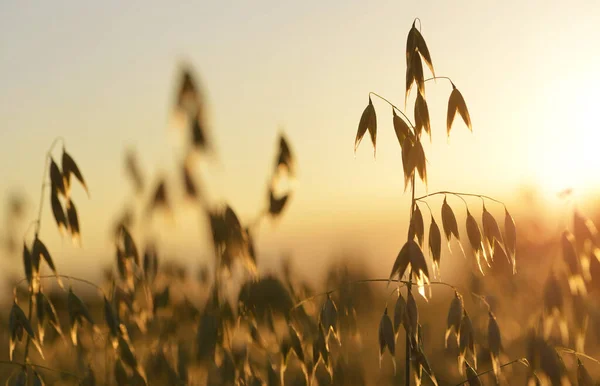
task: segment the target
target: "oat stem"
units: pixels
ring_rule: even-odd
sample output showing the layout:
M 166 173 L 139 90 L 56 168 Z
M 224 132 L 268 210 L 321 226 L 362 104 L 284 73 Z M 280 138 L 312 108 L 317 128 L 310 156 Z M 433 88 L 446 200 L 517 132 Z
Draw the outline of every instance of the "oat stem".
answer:
M 502 205 L 506 208 L 506 206 L 503 202 L 493 198 L 489 196 L 479 194 L 467 193 L 447 191 L 440 191 L 432 193 L 417 198 L 414 200 L 418 201 L 422 201 L 427 198 L 432 196 L 439 195 L 448 195 L 446 194 L 454 195 L 458 197 L 463 198 L 462 196 L 477 197 L 481 199 L 485 199 L 498 203 Z
M 52 154 L 51 156 L 52 151 L 58 142 L 62 142 L 63 150 L 65 141 L 62 137 L 56 137 L 52 143 L 46 154 L 45 161 L 44 169 L 42 177 L 41 190 L 38 212 L 38 215 L 36 221 L 35 234 L 35 238 L 37 238 L 39 234 L 41 227 L 41 220 L 43 208 L 44 198 L 45 191 L 47 186 L 46 182 L 46 173 L 48 173 L 49 161 L 51 160 Z M 29 299 L 28 314 L 27 319 L 31 322 L 32 315 L 33 311 L 33 298 L 34 294 L 33 290 L 33 286 L 30 286 L 29 291 Z M 30 337 L 28 333 L 25 346 L 23 362 L 27 362 L 29 348 L 30 342 Z
M 379 98 L 387 103 L 394 109 L 400 113 L 408 123 L 414 131 L 415 129 L 414 125 L 411 122 L 409 118 L 405 115 L 403 111 L 392 103 L 387 99 L 380 95 L 374 92 L 369 92 L 369 96 L 373 95 Z
M 41 275 L 36 278 L 39 279 L 50 279 L 58 277 L 72 281 L 75 281 L 83 283 L 95 288 L 96 289 L 101 292 L 105 297 L 106 295 L 103 289 L 97 285 L 90 281 L 72 276 L 59 274 L 60 275 Z M 14 286 L 17 287 L 22 283 L 28 279 L 24 278 L 23 278 Z
M 410 355 L 410 335 L 407 329 L 405 336 L 405 386 L 410 386 L 410 370 L 411 366 Z M 408 234 L 408 239 L 411 240 L 411 228 L 412 220 L 416 204 L 415 195 L 415 173 L 412 176 L 411 191 L 411 206 L 409 219 Z M 412 284 L 412 280 L 413 270 L 411 264 L 411 269 L 408 280 L 407 287 L 407 299 L 411 296 Z
M 62 374 L 76 379 L 81 382 L 81 378 L 75 374 L 70 372 L 55 369 L 41 365 L 32 363 L 24 363 L 5 361 L 0 361 L 0 364 L 11 365 L 17 366 L 24 367 L 28 366 L 42 369 Z
M 526 363 L 525 358 L 518 358 L 503 364 L 498 367 L 503 368 L 509 366 L 515 363 L 520 363 L 524 365 L 525 366 L 529 367 Z M 477 377 L 487 374 L 493 371 L 493 369 L 492 369 L 477 373 Z M 465 384 L 469 382 L 469 378 L 457 384 L 456 386 L 460 386 Z
M 449 77 L 445 76 L 435 76 L 424 80 L 424 82 L 431 81 L 433 80 L 434 81 L 438 79 L 445 79 L 449 81 L 450 81 L 451 84 L 453 84 L 452 80 Z
M 554 347 L 560 351 L 572 354 L 578 357 L 582 357 L 590 360 L 596 363 L 596 364 L 600 364 L 600 361 L 588 355 L 569 348 L 558 346 Z

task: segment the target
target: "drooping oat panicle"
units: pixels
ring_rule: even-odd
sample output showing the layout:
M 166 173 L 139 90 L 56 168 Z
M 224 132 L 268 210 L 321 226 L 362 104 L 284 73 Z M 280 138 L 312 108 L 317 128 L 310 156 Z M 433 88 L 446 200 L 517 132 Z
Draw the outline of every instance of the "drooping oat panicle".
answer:
M 487 256 L 483 247 L 482 237 L 480 229 L 478 223 L 467 208 L 466 225 L 467 235 L 476 258 L 479 269 L 482 274 L 484 273 L 481 262 L 481 257 L 489 264 L 487 260 Z
M 421 93 L 417 93 L 417 95 L 414 107 L 415 125 L 415 132 L 418 138 L 419 136 L 420 138 L 422 130 L 423 130 L 429 135 L 431 140 L 431 128 L 430 117 L 428 108 L 427 103 Z
M 120 334 L 120 322 L 117 314 L 109 300 L 104 296 L 104 317 L 108 327 L 109 327 L 109 331 L 111 338 L 113 341 L 113 348 L 116 348 L 117 344 L 117 338 Z
M 393 327 L 396 334 L 398 334 L 400 325 L 403 323 L 405 316 L 407 306 L 406 302 L 398 290 L 398 297 L 395 305 L 394 312 L 394 323 Z
M 47 248 L 43 242 L 36 236 L 34 240 L 31 255 L 34 266 L 34 272 L 39 272 L 39 267 L 40 257 L 44 259 L 49 267 L 53 272 L 56 276 L 57 282 L 62 288 L 63 286 L 62 281 L 57 271 L 52 258 Z
M 319 319 L 324 331 L 327 338 L 332 331 L 337 340 L 338 324 L 338 312 L 337 307 L 334 302 L 328 294 L 325 302 L 321 310 Z
M 198 325 L 196 337 L 196 357 L 199 362 L 211 362 L 214 360 L 215 352 L 219 338 L 220 327 L 219 326 L 219 320 L 217 316 L 205 311 L 201 317 Z
M 135 192 L 139 194 L 143 192 L 145 184 L 144 183 L 144 178 L 136 155 L 132 149 L 129 149 L 126 154 L 125 159 L 125 169 L 127 174 L 131 179 L 133 183 Z
M 409 135 L 404 140 L 402 147 L 402 158 L 404 178 L 405 191 L 408 186 L 416 168 L 415 159 L 412 155 L 414 146 L 413 141 Z
M 282 132 L 279 139 L 279 150 L 275 167 L 275 169 L 285 169 L 290 176 L 295 176 L 295 169 L 294 158 L 290 149 L 290 146 Z
M 129 377 L 120 359 L 116 359 L 118 360 L 115 360 L 114 371 L 114 377 L 117 384 L 122 385 L 129 383 Z
M 64 185 L 63 176 L 58 166 L 52 157 L 50 159 L 50 167 L 49 171 L 52 190 L 54 190 L 66 197 L 66 190 Z
M 42 291 L 36 292 L 36 306 L 38 329 L 38 333 L 39 339 L 41 344 L 43 344 L 45 333 L 45 327 L 46 321 L 52 326 L 57 333 L 61 336 L 63 335 L 58 316 L 56 310 L 50 300 L 46 297 Z
M 452 82 L 453 89 L 449 98 L 448 104 L 447 117 L 447 135 L 450 136 L 451 127 L 457 112 L 460 114 L 464 122 L 472 132 L 472 128 L 471 121 L 469 112 L 467 108 L 466 103 L 460 91 L 459 91 Z
M 403 323 L 405 329 L 407 333 L 411 338 L 411 342 L 418 343 L 418 329 L 419 317 L 418 308 L 415 299 L 410 291 L 407 296 L 407 306 L 405 315 Z
M 65 213 L 59 200 L 57 191 L 52 188 L 50 198 L 51 202 L 51 206 L 54 218 L 57 224 L 60 233 L 64 235 L 68 227 L 67 219 Z
M 587 290 L 586 288 L 579 256 L 576 250 L 576 241 L 572 233 L 566 230 L 562 233 L 561 240 L 563 259 L 567 266 L 569 271 L 568 281 L 570 290 L 572 294 L 586 294 Z
M 494 240 L 498 240 L 501 244 L 503 241 L 501 234 L 500 229 L 495 219 L 491 213 L 487 209 L 484 203 L 482 213 L 482 224 L 484 240 L 486 243 L 487 250 L 489 250 L 491 254 L 490 257 L 493 259 L 496 244 Z
M 387 306 L 380 321 L 378 333 L 379 347 L 379 362 L 380 368 L 383 355 L 386 348 L 388 349 L 392 357 L 396 356 L 395 355 L 395 336 L 394 331 L 391 320 L 388 314 Z M 394 361 L 394 368 L 395 366 L 395 359 Z
M 415 208 L 411 219 L 411 223 L 412 231 L 417 238 L 418 243 L 422 249 L 423 245 L 424 239 L 424 222 L 423 217 L 418 204 L 415 204 Z
M 418 92 L 425 96 L 425 86 L 422 62 L 420 56 L 417 52 L 417 47 L 407 47 L 407 59 L 410 61 L 407 63 L 406 74 L 405 105 L 413 83 L 417 83 Z
M 130 232 L 126 226 L 122 226 L 120 230 L 120 234 L 122 238 L 122 243 L 124 256 L 128 258 L 133 258 L 136 264 L 139 265 L 140 261 L 139 251 L 135 242 Z
M 29 285 L 31 286 L 33 285 L 34 271 L 34 265 L 33 263 L 31 254 L 25 242 L 23 244 L 23 252 L 22 254 L 25 274 Z M 35 276 L 37 276 L 37 272 L 35 272 Z
M 473 367 L 466 361 L 465 360 L 465 365 L 467 380 L 469 386 L 480 386 L 483 384 L 482 383 L 477 373 Z
M 577 382 L 578 386 L 595 386 L 596 384 L 579 358 L 577 358 Z
M 170 210 L 170 206 L 167 194 L 167 190 L 165 181 L 161 180 L 157 185 L 155 189 L 150 203 L 147 209 L 147 212 L 150 213 L 155 209 L 162 208 L 168 211 Z
M 44 357 L 40 343 L 36 337 L 32 327 L 30 321 L 14 299 L 9 316 L 9 331 L 10 335 L 9 350 L 9 359 L 12 361 L 14 349 L 15 349 L 17 341 L 21 341 L 24 332 L 28 335 L 32 343 L 33 343 L 43 359 Z
M 395 261 L 390 274 L 388 282 L 388 286 L 394 277 L 402 278 L 409 264 L 410 264 L 412 273 L 418 287 L 420 294 L 425 297 L 424 288 L 425 283 L 429 283 L 430 279 L 427 264 L 422 251 L 418 244 L 413 240 L 409 239 L 401 249 Z
M 182 168 L 182 174 L 186 196 L 191 199 L 195 200 L 199 198 L 199 191 L 193 178 L 192 175 L 189 164 L 185 162 Z
M 169 305 L 170 299 L 170 286 L 168 285 L 164 287 L 164 289 L 160 292 L 158 292 L 154 295 L 153 300 L 153 313 L 156 314 L 157 310 L 161 308 L 165 308 Z
M 6 382 L 6 386 L 25 386 L 27 385 L 28 379 L 26 367 L 25 368 L 24 366 L 19 369 L 17 373 L 13 373 L 7 380 Z
M 452 332 L 456 337 L 456 342 L 458 346 L 459 342 L 459 333 L 462 320 L 463 319 L 464 309 L 463 297 L 459 293 L 455 291 L 455 295 L 450 305 L 447 318 L 447 326 L 445 334 L 445 347 L 447 347 L 448 339 Z
M 581 214 L 579 210 L 574 210 L 573 227 L 573 231 L 576 243 L 576 247 L 577 251 L 581 252 L 584 248 L 583 248 L 586 241 L 591 242 L 591 245 L 599 246 L 598 232 L 597 228 L 592 221 Z
M 449 243 L 453 234 L 458 241 L 459 237 L 458 224 L 456 218 L 452 209 L 447 202 L 447 198 L 445 196 L 441 211 L 443 229 L 448 242 Z
M 422 146 L 421 141 L 416 141 L 413 146 L 410 153 L 410 157 L 411 159 L 410 164 L 414 164 L 417 170 L 419 177 L 423 183 L 427 186 L 427 170 L 426 166 L 427 162 L 425 155 L 424 150 Z
M 73 243 L 80 244 L 81 238 L 80 226 L 77 211 L 75 206 L 70 197 L 67 201 L 66 209 L 68 220 L 68 228 L 72 238 Z
M 432 215 L 429 230 L 429 236 L 428 243 L 430 254 L 432 259 L 433 265 L 434 276 L 439 276 L 440 272 L 441 248 L 441 233 L 438 225 Z
M 396 135 L 400 145 L 402 147 L 406 138 L 412 136 L 411 131 L 408 125 L 403 118 L 397 115 L 394 108 L 392 108 L 393 116 L 393 124 Z
M 500 352 L 502 348 L 501 333 L 495 316 L 490 310 L 489 314 L 488 327 L 488 344 L 490 352 L 493 369 L 495 376 L 498 377 L 500 373 Z
M 304 357 L 304 352 L 302 348 L 302 345 L 300 336 L 296 329 L 291 325 L 293 324 L 289 324 L 288 327 L 288 333 L 290 338 L 291 348 L 294 352 L 298 359 L 302 362 L 304 362 L 305 358 Z
M 209 146 L 209 142 L 207 136 L 207 124 L 204 109 L 201 105 L 198 112 L 190 117 L 191 141 L 195 148 L 199 150 L 208 150 Z
M 132 347 L 129 343 L 122 335 L 118 335 L 118 347 L 119 357 L 123 362 L 125 364 L 131 368 L 132 370 L 136 370 L 138 366 L 138 362 L 136 358 Z
M 329 357 L 329 348 L 326 335 L 321 325 L 318 325 L 318 332 L 316 341 L 313 344 L 313 361 L 315 368 L 321 359 L 325 365 L 329 366 L 330 362 Z
M 158 272 L 158 255 L 156 251 L 154 244 L 148 244 L 145 249 L 143 260 L 143 268 L 145 277 L 148 282 L 152 283 L 156 277 Z
M 580 273 L 580 268 L 579 261 L 575 247 L 575 239 L 572 233 L 571 234 L 568 230 L 564 230 L 561 236 L 561 241 L 563 256 L 563 258 L 569 270 L 571 276 L 576 275 Z
M 71 181 L 71 176 L 73 174 L 83 187 L 89 196 L 89 191 L 87 185 L 81 172 L 78 166 L 72 157 L 63 149 L 62 160 L 62 175 L 64 182 L 65 191 L 68 193 L 70 191 Z
M 37 371 L 33 370 L 33 386 L 45 386 L 45 382 L 44 382 L 42 377 L 41 376 Z
M 431 56 L 425 41 L 420 31 L 416 27 L 414 21 L 407 38 L 406 50 L 407 66 L 411 61 L 412 55 L 416 54 L 416 52 L 420 53 L 423 58 L 427 64 L 433 76 L 435 77 L 435 73 L 431 58 Z
M 92 325 L 94 325 L 94 322 L 90 313 L 86 305 L 82 302 L 80 298 L 76 296 L 72 289 L 73 288 L 69 288 L 67 299 L 67 306 L 69 314 L 70 322 L 71 326 L 70 327 L 71 338 L 74 345 L 77 345 L 77 332 L 79 325 L 84 321 L 82 320 L 86 320 Z
M 178 89 L 176 101 L 176 107 L 180 108 L 180 109 L 189 111 L 195 109 L 199 101 L 199 92 L 198 87 L 194 78 L 190 70 L 184 67 L 181 72 L 179 89 Z
M 369 98 L 369 102 L 362 114 L 359 123 L 357 133 L 355 140 L 354 151 L 356 153 L 358 147 L 363 137 L 368 129 L 374 149 L 374 155 L 376 155 L 376 146 L 377 128 L 377 124 L 376 113 L 370 97 Z
M 558 324 L 563 342 L 567 342 L 569 333 L 566 322 L 564 312 L 564 305 L 563 292 L 559 282 L 553 271 L 551 271 L 544 286 L 543 293 L 544 309 L 543 320 L 543 328 L 544 336 L 548 337 L 555 323 Z
M 410 240 L 404 244 L 399 253 L 393 265 L 389 278 L 388 282 L 388 286 L 393 278 L 397 275 L 400 280 L 403 277 L 410 262 L 410 256 L 411 242 L 414 243 L 414 240 Z
M 505 207 L 505 223 L 504 228 L 505 234 L 504 245 L 506 246 L 506 250 L 508 254 L 511 259 L 513 267 L 513 273 L 516 273 L 516 261 L 515 257 L 516 253 L 516 229 L 514 220 Z
M 279 216 L 282 212 L 288 200 L 290 193 L 288 193 L 282 196 L 278 197 L 275 196 L 273 190 L 269 188 L 269 213 L 274 217 Z
M 466 354 L 470 351 L 472 358 L 474 367 L 477 368 L 477 356 L 475 344 L 474 339 L 474 331 L 471 320 L 466 312 L 463 309 L 463 316 L 460 324 L 459 335 L 459 354 L 458 361 L 459 371 L 462 372 L 463 364 L 466 360 Z

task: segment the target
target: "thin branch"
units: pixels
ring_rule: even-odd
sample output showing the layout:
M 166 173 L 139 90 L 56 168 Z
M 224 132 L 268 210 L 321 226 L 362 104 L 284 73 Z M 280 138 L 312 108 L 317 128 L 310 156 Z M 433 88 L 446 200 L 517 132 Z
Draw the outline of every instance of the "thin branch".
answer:
M 600 360 L 599 360 L 588 355 L 569 348 L 558 346 L 554 347 L 558 350 L 568 353 L 572 354 L 578 357 L 582 357 L 590 360 L 596 363 L 596 364 L 600 364 Z
M 509 366 L 515 363 L 520 363 L 527 367 L 530 367 L 526 364 L 525 360 L 527 359 L 523 358 L 519 358 L 503 364 L 499 366 L 499 368 L 503 368 L 507 366 Z M 479 377 L 483 375 L 487 374 L 493 371 L 493 369 L 489 369 L 491 370 L 484 371 L 476 374 L 478 378 Z M 460 386 L 470 381 L 471 377 L 457 384 L 456 386 Z
M 57 369 L 51 368 L 46 366 L 33 363 L 23 363 L 7 361 L 0 361 L 0 364 L 8 365 L 12 365 L 21 367 L 25 367 L 28 366 L 42 369 L 69 376 L 78 380 L 79 381 L 83 380 L 79 377 L 79 376 L 73 373 Z
M 353 285 L 371 283 L 386 283 L 391 282 L 398 283 L 404 285 L 415 284 L 411 282 L 413 281 L 405 280 L 377 278 L 375 279 L 365 279 L 354 281 L 332 289 L 328 290 L 328 291 L 315 294 L 300 301 L 293 306 L 290 311 L 292 311 L 297 308 L 317 298 L 328 295 L 332 293 L 340 290 L 347 287 L 349 285 Z M 442 285 L 452 289 L 456 291 L 460 292 L 458 288 L 446 282 L 435 281 L 425 284 L 430 286 L 433 285 Z
M 59 141 L 62 142 L 63 148 L 64 150 L 64 146 L 65 140 L 61 137 L 55 138 L 46 154 L 45 160 L 45 164 L 42 177 L 41 191 L 37 217 L 35 234 L 36 236 L 39 234 L 41 226 L 41 220 L 43 208 L 44 199 L 45 191 L 47 186 L 45 177 L 48 172 L 49 162 L 52 158 L 52 152 L 54 148 Z
M 489 196 L 479 194 L 467 193 L 458 192 L 446 191 L 440 191 L 432 193 L 416 198 L 416 200 L 423 200 L 429 197 L 442 194 L 444 195 L 449 194 L 454 195 L 459 197 L 462 196 L 477 197 L 481 199 L 485 199 L 498 203 L 502 205 L 506 208 L 506 206 L 503 202 L 493 198 Z
M 387 103 L 393 108 L 399 112 L 405 119 L 409 124 L 414 131 L 416 129 L 410 120 L 404 113 L 401 109 L 396 106 L 387 99 L 380 95 L 374 92 L 369 92 L 369 96 L 372 95 L 376 96 L 381 99 Z
M 86 284 L 93 287 L 99 291 L 105 296 L 104 290 L 97 285 L 90 281 L 72 276 L 59 274 L 60 275 L 41 275 L 37 278 L 40 279 L 50 279 L 58 277 L 66 279 L 72 281 L 74 281 Z M 15 286 L 15 288 L 19 286 L 23 282 L 27 281 L 27 278 L 22 278 Z
M 438 79 L 445 79 L 449 81 L 450 81 L 451 84 L 453 84 L 452 80 L 449 77 L 445 76 L 436 76 L 424 80 L 424 82 L 432 81 L 432 80 L 434 81 Z
M 426 205 L 430 213 L 431 217 L 433 217 L 433 212 L 430 206 L 427 202 L 428 201 L 423 201 L 425 200 L 421 201 L 422 203 Z

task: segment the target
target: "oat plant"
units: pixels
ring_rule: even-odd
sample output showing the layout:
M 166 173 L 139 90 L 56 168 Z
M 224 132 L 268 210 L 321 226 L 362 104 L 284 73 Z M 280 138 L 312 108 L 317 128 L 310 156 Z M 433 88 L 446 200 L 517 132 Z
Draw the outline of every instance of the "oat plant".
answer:
M 438 384 L 427 357 L 417 305 L 413 293 L 414 285 L 422 297 L 431 298 L 431 286 L 436 284 L 451 288 L 455 295 L 449 307 L 445 340 L 455 337 L 459 348 L 458 367 L 460 374 L 466 374 L 469 384 L 476 384 L 480 381 L 477 369 L 477 344 L 474 340 L 474 328 L 469 314 L 465 308 L 462 295 L 458 289 L 450 284 L 433 280 L 441 271 L 442 248 L 445 243 L 451 253 L 453 240 L 461 253 L 465 253 L 460 241 L 459 222 L 451 206 L 452 200 L 458 199 L 466 208 L 466 240 L 481 275 L 499 260 L 507 261 L 516 273 L 516 232 L 514 220 L 503 203 L 493 198 L 480 194 L 443 191 L 435 192 L 419 197 L 415 197 L 415 189 L 418 182 L 428 185 L 427 171 L 428 163 L 423 144 L 426 136 L 432 141 L 433 131 L 425 89 L 435 83 L 439 88 L 446 84 L 451 87 L 447 107 L 446 134 L 448 138 L 459 117 L 466 128 L 472 130 L 471 118 L 463 95 L 450 76 L 436 76 L 431 54 L 420 30 L 416 25 L 417 18 L 408 32 L 406 44 L 406 68 L 405 109 L 413 89 L 415 94 L 412 120 L 404 110 L 377 93 L 370 92 L 367 106 L 360 117 L 354 147 L 355 152 L 368 131 L 376 155 L 378 119 L 372 97 L 382 101 L 391 107 L 391 122 L 400 145 L 405 191 L 410 190 L 411 198 L 408 234 L 393 264 L 388 279 L 361 280 L 361 282 L 393 282 L 397 285 L 397 300 L 394 309 L 385 306 L 378 329 L 380 362 L 386 350 L 392 356 L 395 370 L 398 353 L 396 340 L 403 325 L 405 340 L 404 369 L 406 386 L 410 385 L 412 372 L 417 386 L 426 378 L 433 384 Z M 500 330 L 494 314 L 483 296 L 473 294 L 480 297 L 488 312 L 488 346 L 494 374 L 498 377 L 503 366 L 499 360 L 502 347 Z M 504 209 L 504 233 L 494 215 L 487 209 L 492 206 L 498 206 Z M 467 201 L 476 197 L 482 206 L 482 216 L 479 222 L 472 213 L 474 203 Z M 331 319 L 335 311 L 329 296 L 322 310 Z M 439 215 L 434 215 L 431 202 L 436 197 L 443 197 Z M 429 212 L 430 222 L 426 233 L 422 208 Z M 425 249 L 426 240 L 432 271 L 428 266 Z M 405 297 L 401 293 L 401 288 L 406 288 Z M 428 68 L 431 77 L 424 76 Z M 327 324 L 322 324 L 324 329 L 329 330 Z

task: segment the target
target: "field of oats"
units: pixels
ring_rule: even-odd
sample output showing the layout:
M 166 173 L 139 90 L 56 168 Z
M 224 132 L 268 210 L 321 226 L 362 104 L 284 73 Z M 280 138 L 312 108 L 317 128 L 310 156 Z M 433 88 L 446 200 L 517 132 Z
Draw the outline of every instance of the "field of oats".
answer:
M 593 189 L 598 164 L 592 132 L 565 133 L 562 119 L 541 135 L 542 146 L 534 146 L 528 118 L 518 119 L 519 130 L 505 129 L 501 119 L 513 125 L 506 111 L 520 112 L 517 94 L 500 86 L 517 75 L 496 70 L 500 108 L 486 115 L 486 89 L 485 66 L 443 58 L 466 52 L 458 27 L 424 18 L 393 26 L 395 43 L 394 88 L 387 88 L 376 75 L 372 92 L 367 69 L 356 82 L 341 80 L 331 109 L 323 107 L 321 95 L 303 100 L 304 74 L 286 75 L 286 95 L 268 94 L 266 69 L 220 93 L 211 89 L 192 60 L 180 64 L 168 88 L 173 94 L 152 104 L 167 109 L 169 131 L 132 131 L 128 146 L 110 138 L 127 130 L 107 127 L 105 135 L 84 128 L 49 134 L 55 123 L 27 138 L 27 147 L 46 149 L 44 154 L 21 149 L 18 132 L 6 127 L 0 136 L 9 154 L 2 188 L 8 192 L 1 231 L 3 268 L 0 327 L 0 380 L 7 385 L 307 385 L 596 385 L 600 375 L 600 237 L 595 224 L 600 223 L 600 208 Z M 308 120 L 343 114 L 340 131 L 278 128 L 265 114 L 286 116 L 286 102 Z M 153 110 L 119 98 L 126 88 L 115 87 L 109 99 L 122 115 L 147 125 Z M 1 98 L 0 124 L 8 126 L 20 116 L 16 101 L 28 86 L 11 85 Z M 262 89 L 242 103 L 217 108 L 208 97 L 248 93 L 253 81 Z M 83 104 L 70 106 L 67 116 L 84 125 L 105 117 L 83 119 L 81 111 L 106 110 L 80 95 Z M 582 87 L 573 105 L 574 127 L 592 125 Z M 540 181 L 505 187 L 515 174 L 531 182 L 524 170 L 537 167 Z M 86 93 L 111 88 L 93 79 L 77 80 Z M 372 41 L 351 50 L 357 59 L 373 58 Z M 324 69 L 331 57 L 314 42 L 307 48 L 323 55 L 316 61 Z M 326 68 L 320 81 L 326 89 L 328 79 L 341 68 Z M 472 138 L 492 126 L 498 136 Z M 148 155 L 143 144 L 159 149 L 159 155 Z M 170 76 L 147 70 L 147 79 Z M 253 131 L 256 119 L 271 128 Z M 520 31 L 512 49 L 527 41 Z M 361 95 L 350 107 L 344 106 L 349 96 Z M 13 189 L 13 185 L 34 186 L 23 193 Z M 562 118 L 553 102 L 545 109 Z M 258 11 L 256 20 L 273 20 Z M 226 124 L 245 124 L 249 127 L 225 128 Z M 501 51 L 489 44 L 490 57 Z M 283 64 L 275 52 L 268 60 Z M 555 86 L 572 78 L 558 76 Z M 300 25 L 315 16 L 294 20 Z M 531 95 L 543 100 L 543 90 Z M 387 4 L 376 14 L 383 18 Z M 41 177 L 28 172 L 43 169 Z M 538 111 L 533 104 L 525 115 Z M 582 18 L 583 27 L 595 29 Z

